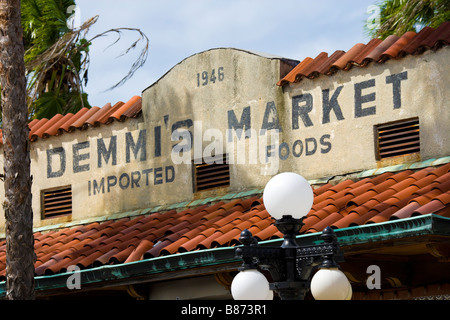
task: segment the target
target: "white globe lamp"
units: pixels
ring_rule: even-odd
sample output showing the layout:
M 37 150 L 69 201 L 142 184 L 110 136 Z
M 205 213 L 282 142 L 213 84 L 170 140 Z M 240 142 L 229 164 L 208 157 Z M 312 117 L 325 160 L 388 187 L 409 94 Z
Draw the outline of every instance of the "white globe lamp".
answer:
M 269 283 L 265 276 L 262 273 L 255 269 L 248 269 L 240 272 L 236 275 L 232 282 L 231 287 L 231 292 L 234 300 L 268 300 L 273 298 L 273 294 L 269 288 Z
M 295 173 L 289 172 L 285 172 L 277 175 L 270 179 L 266 185 L 263 194 L 264 206 L 270 215 L 277 220 L 289 215 L 296 219 L 299 219 L 307 215 L 312 206 L 314 197 L 313 191 L 307 180 L 303 177 Z
M 352 289 L 350 284 L 347 278 L 344 273 L 337 268 L 324 268 L 318 270 L 311 280 L 310 289 L 313 296 L 315 300 L 350 300 L 352 295 Z

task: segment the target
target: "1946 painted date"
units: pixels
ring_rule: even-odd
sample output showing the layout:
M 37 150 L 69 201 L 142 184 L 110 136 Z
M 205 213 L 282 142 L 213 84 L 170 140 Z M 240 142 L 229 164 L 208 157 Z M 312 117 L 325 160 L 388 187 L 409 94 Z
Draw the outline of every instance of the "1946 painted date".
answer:
M 210 72 L 206 71 L 200 72 L 202 73 L 197 73 L 197 87 L 203 86 L 207 86 L 209 84 L 213 84 L 217 82 L 215 81 L 219 81 L 219 82 L 223 81 L 225 76 L 224 69 L 223 67 L 219 67 L 216 72 L 216 69 L 212 69 Z

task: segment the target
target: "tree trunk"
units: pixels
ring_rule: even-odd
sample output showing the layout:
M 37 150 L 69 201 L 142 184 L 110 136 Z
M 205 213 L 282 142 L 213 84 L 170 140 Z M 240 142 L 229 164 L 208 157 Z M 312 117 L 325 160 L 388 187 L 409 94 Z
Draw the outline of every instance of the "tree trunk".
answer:
M 3 120 L 4 176 L 5 198 L 3 205 L 6 221 L 6 282 L 8 299 L 34 299 L 34 263 L 35 259 L 33 231 L 32 227 L 33 221 L 33 215 L 31 205 L 31 186 L 29 140 L 28 136 L 29 130 L 27 122 L 26 85 L 24 58 L 23 35 L 21 25 L 21 11 L 20 0 L 0 0 L 0 80 L 2 100 L 1 101 Z

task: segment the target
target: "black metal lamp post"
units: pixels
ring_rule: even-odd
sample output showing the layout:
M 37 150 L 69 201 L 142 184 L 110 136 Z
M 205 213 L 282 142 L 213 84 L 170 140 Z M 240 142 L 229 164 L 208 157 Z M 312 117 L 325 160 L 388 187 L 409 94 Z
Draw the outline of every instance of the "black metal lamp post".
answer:
M 335 233 L 330 227 L 325 228 L 321 236 L 322 244 L 306 246 L 299 246 L 294 238 L 303 225 L 302 221 L 312 206 L 313 196 L 312 190 L 308 182 L 302 177 L 294 173 L 282 173 L 271 179 L 264 190 L 264 201 L 266 209 L 276 220 L 275 224 L 285 237 L 281 247 L 259 246 L 257 241 L 247 229 L 241 233 L 240 241 L 243 245 L 236 248 L 236 256 L 241 258 L 243 262 L 240 272 L 233 281 L 231 289 L 234 299 L 271 299 L 275 290 L 282 300 L 301 300 L 310 289 L 315 299 L 328 300 L 332 299 L 341 300 L 350 299 L 352 292 L 350 284 L 345 276 L 338 268 L 336 261 L 341 261 L 343 257 L 339 247 Z M 257 269 L 268 270 L 274 282 L 269 284 L 266 278 Z M 295 212 L 296 216 L 285 214 L 288 210 Z M 312 272 L 317 268 L 321 269 L 311 278 Z

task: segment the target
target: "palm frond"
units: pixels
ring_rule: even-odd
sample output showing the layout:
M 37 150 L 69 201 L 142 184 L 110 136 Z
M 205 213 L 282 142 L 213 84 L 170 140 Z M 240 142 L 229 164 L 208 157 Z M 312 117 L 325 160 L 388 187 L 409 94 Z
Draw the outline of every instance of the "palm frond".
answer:
M 109 34 L 113 33 L 117 35 L 117 39 L 110 45 L 105 49 L 107 49 L 120 41 L 123 31 L 128 31 L 137 32 L 140 36 L 118 56 L 118 57 L 128 54 L 131 50 L 135 49 L 140 42 L 144 42 L 143 46 L 139 55 L 130 68 L 127 74 L 118 82 L 109 88 L 104 91 L 111 90 L 118 87 L 122 85 L 131 78 L 138 69 L 144 65 L 148 57 L 149 41 L 148 37 L 139 29 L 135 28 L 127 28 L 123 27 L 119 28 L 110 29 L 97 35 L 87 41 L 91 43 L 97 38 L 105 36 Z
M 423 27 L 428 26 L 436 28 L 442 23 L 450 19 L 450 0 L 385 0 L 378 4 L 380 11 L 380 26 L 376 29 L 368 32 L 370 36 L 379 37 L 383 39 L 392 34 L 400 36 L 408 31 L 420 31 Z
M 29 80 L 28 85 L 29 107 L 34 113 L 36 117 L 49 113 L 38 112 L 38 108 L 42 108 L 44 104 L 33 105 L 34 101 L 37 101 L 43 93 L 51 91 L 58 92 L 65 95 L 68 107 L 62 109 L 64 112 L 68 110 L 75 110 L 78 103 L 78 110 L 84 107 L 89 107 L 86 96 L 83 92 L 83 80 L 87 83 L 87 75 L 90 62 L 89 52 L 88 48 L 95 39 L 112 34 L 116 34 L 117 38 L 113 45 L 121 39 L 122 32 L 127 31 L 137 32 L 139 36 L 128 48 L 123 51 L 120 55 L 126 54 L 137 47 L 140 42 L 144 42 L 143 47 L 138 57 L 134 62 L 127 73 L 119 82 L 107 89 L 110 90 L 121 85 L 131 78 L 137 69 L 143 66 L 148 56 L 149 41 L 147 37 L 141 30 L 134 28 L 117 28 L 111 29 L 96 35 L 89 39 L 85 38 L 91 26 L 98 20 L 98 16 L 89 19 L 77 29 L 65 31 L 55 42 L 44 51 L 30 59 L 26 60 L 26 66 L 27 76 Z M 57 110 L 54 103 L 50 109 Z M 50 94 L 44 102 L 49 100 Z

